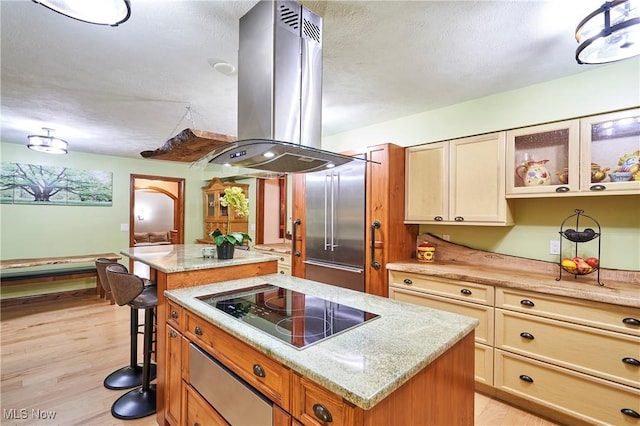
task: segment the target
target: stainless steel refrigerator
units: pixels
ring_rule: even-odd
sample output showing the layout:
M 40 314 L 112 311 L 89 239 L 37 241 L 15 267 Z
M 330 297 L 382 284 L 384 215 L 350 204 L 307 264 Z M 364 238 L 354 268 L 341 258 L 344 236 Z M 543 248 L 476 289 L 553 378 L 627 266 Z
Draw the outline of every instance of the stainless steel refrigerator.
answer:
M 305 260 L 306 278 L 364 292 L 365 286 L 365 181 L 366 165 L 364 161 L 353 161 L 347 164 L 320 172 L 306 173 L 306 215 L 305 244 L 306 256 Z

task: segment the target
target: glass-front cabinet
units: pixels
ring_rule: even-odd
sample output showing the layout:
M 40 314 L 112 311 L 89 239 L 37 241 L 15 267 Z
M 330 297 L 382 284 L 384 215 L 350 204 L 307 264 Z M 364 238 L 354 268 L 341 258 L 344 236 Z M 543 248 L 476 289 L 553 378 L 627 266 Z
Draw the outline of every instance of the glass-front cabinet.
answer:
M 507 167 L 506 172 L 507 198 L 545 197 L 585 195 L 609 195 L 638 194 L 640 189 L 640 108 L 625 111 L 582 118 L 511 130 L 507 132 Z
M 582 164 L 581 185 L 591 191 L 620 194 L 628 193 L 640 194 L 640 108 L 630 110 L 584 118 L 581 122 L 581 160 Z
M 579 137 L 580 125 L 579 120 L 565 121 L 511 130 L 507 132 L 507 163 L 506 171 L 507 197 L 548 196 L 549 194 L 575 192 L 579 191 Z

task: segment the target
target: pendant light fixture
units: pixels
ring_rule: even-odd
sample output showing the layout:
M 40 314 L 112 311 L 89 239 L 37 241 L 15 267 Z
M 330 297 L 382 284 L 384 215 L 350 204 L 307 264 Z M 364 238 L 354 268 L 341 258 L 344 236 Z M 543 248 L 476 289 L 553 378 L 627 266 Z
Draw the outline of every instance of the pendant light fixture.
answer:
M 29 135 L 27 147 L 35 151 L 53 154 L 66 154 L 68 151 L 68 143 L 64 140 L 53 137 L 50 133 L 55 129 L 45 128 L 41 128 L 48 133 L 46 136 L 42 135 Z
M 576 61 L 580 64 L 601 64 L 629 58 L 640 54 L 640 0 L 616 0 L 605 2 L 602 6 L 590 14 L 580 22 L 576 29 L 576 40 L 580 44 L 576 51 Z
M 77 20 L 94 24 L 116 26 L 126 21 L 130 16 L 130 0 L 32 0 L 36 3 L 38 3 L 54 11 Z

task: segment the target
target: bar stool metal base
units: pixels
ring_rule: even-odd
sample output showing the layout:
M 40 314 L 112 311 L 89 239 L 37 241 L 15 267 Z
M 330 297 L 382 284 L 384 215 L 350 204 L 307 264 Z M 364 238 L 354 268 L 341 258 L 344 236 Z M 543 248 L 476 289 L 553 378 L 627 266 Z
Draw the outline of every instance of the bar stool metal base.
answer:
M 156 386 L 151 384 L 145 392 L 142 387 L 134 389 L 126 393 L 116 400 L 112 406 L 111 411 L 112 415 L 116 418 L 124 420 L 136 419 L 150 416 L 156 412 Z
M 129 365 L 113 372 L 106 377 L 103 383 L 106 388 L 114 390 L 131 389 L 142 385 L 143 370 L 142 365 L 139 365 L 134 367 Z M 151 364 L 150 369 L 151 381 L 156 378 L 156 364 Z

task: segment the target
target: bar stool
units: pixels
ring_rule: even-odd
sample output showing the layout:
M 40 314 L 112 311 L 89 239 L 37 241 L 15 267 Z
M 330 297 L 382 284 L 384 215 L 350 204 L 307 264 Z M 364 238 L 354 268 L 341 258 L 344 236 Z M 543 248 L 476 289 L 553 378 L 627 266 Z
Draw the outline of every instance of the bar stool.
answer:
M 139 317 L 137 309 L 131 308 L 130 331 L 130 361 L 128 365 L 113 372 L 105 378 L 103 383 L 106 388 L 116 390 L 127 389 L 134 388 L 142 384 L 142 366 L 138 364 L 138 339 Z M 115 303 L 113 297 L 106 272 L 106 266 L 113 265 L 122 272 L 127 273 L 127 268 L 117 262 L 104 258 L 98 258 L 95 262 L 99 279 L 111 303 Z M 151 380 L 156 379 L 156 364 L 151 366 Z M 145 280 L 145 285 L 155 285 L 154 283 Z
M 119 306 L 128 305 L 134 310 L 143 309 L 145 310 L 142 380 L 141 386 L 130 391 L 119 397 L 112 406 L 111 412 L 114 417 L 125 420 L 146 417 L 156 412 L 156 386 L 151 384 L 151 358 L 154 329 L 154 310 L 157 305 L 157 286 L 145 286 L 145 281 L 136 275 L 128 273 L 123 265 L 107 265 L 105 270 L 114 299 Z

